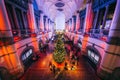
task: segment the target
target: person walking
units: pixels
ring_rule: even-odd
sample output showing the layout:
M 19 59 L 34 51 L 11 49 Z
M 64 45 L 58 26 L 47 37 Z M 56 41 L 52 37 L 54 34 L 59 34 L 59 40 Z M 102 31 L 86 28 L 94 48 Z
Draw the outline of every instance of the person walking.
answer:
M 54 64 L 53 65 L 53 71 L 54 75 L 56 72 L 55 68 L 56 68 Z
M 49 65 L 49 67 L 52 72 L 52 62 L 50 60 Z

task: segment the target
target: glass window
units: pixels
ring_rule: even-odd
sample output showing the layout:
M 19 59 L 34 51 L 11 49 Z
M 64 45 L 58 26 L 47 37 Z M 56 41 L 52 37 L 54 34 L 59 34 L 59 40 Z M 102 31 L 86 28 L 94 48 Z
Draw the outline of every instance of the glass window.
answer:
M 81 18 L 80 19 L 80 24 L 81 24 L 80 29 L 82 32 L 83 27 L 84 29 L 84 24 L 85 18 L 83 17 Z
M 97 20 L 97 24 L 95 25 L 95 29 L 100 29 L 100 27 L 102 24 L 105 12 L 105 8 L 103 8 L 99 10 L 98 19 Z
M 23 12 L 24 20 L 25 26 L 28 30 L 29 28 L 27 16 L 27 12 Z
M 25 54 L 23 55 L 22 56 L 22 57 L 23 62 L 26 58 Z
M 5 3 L 7 12 L 8 14 L 8 16 L 11 26 L 12 29 L 17 29 L 17 27 L 15 23 L 14 17 L 13 10 L 11 5 L 7 3 Z
M 36 24 L 38 31 L 39 29 L 39 21 L 38 17 L 35 17 Z
M 21 31 L 21 34 L 25 34 L 25 28 L 23 18 L 22 13 L 20 9 L 16 8 L 15 10 L 16 10 L 17 19 L 18 21 L 19 27 Z
M 94 58 L 94 54 L 95 53 L 91 52 L 91 57 Z
M 29 52 L 27 52 L 26 55 L 26 57 L 29 57 Z
M 88 50 L 88 56 L 91 56 L 91 52 L 92 51 Z
M 97 55 L 95 55 L 95 59 L 98 63 L 99 60 L 99 56 Z
M 109 7 L 107 15 L 105 24 L 104 29 L 108 29 L 107 30 L 110 28 L 113 17 L 115 9 L 116 3 L 112 3 Z
M 97 63 L 99 60 L 99 55 L 98 55 L 92 51 L 90 50 L 88 50 L 88 57 L 95 63 Z
M 32 54 L 32 49 L 31 50 L 30 48 L 29 53 Z

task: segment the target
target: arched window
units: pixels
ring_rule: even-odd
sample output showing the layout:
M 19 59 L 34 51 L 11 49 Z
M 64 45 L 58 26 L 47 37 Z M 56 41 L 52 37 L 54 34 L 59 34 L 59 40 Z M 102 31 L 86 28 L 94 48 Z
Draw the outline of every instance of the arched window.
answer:
M 95 63 L 97 64 L 99 62 L 99 58 L 100 59 L 98 54 L 96 54 L 96 52 L 90 49 L 88 49 L 88 53 L 87 51 L 88 55 L 88 57 Z
M 95 47 L 91 46 L 87 46 L 87 50 L 86 53 L 87 51 L 87 56 L 90 63 L 96 70 L 97 66 L 99 66 L 100 60 L 101 62 L 101 57 L 99 52 Z
M 32 55 L 33 51 L 34 50 L 30 49 L 26 51 L 25 52 L 22 56 L 22 61 L 24 61 Z
M 23 64 L 26 71 L 27 69 L 33 62 L 34 52 L 34 48 L 31 46 L 29 46 L 22 52 L 21 57 L 21 61 Z

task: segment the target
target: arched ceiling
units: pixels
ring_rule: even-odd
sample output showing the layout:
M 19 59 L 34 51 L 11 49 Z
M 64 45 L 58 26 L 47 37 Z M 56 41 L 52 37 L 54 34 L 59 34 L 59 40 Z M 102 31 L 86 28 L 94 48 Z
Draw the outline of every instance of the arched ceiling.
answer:
M 45 15 L 47 15 L 50 19 L 54 21 L 56 16 L 59 11 L 63 12 L 65 15 L 65 19 L 66 21 L 72 17 L 72 15 L 74 15 L 78 9 L 79 11 L 80 9 L 84 4 L 84 1 L 86 0 L 36 0 L 36 1 L 38 5 L 39 9 L 43 11 Z M 57 7 L 58 6 L 60 7 Z

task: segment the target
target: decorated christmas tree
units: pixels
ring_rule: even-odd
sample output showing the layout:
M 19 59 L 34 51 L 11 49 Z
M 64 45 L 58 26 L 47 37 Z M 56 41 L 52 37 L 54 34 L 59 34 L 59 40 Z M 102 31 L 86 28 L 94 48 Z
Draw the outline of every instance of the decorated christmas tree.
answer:
M 58 37 L 56 41 L 55 48 L 53 55 L 53 59 L 56 61 L 54 62 L 61 63 L 65 60 L 65 56 L 66 52 L 64 46 L 64 42 L 62 40 L 62 35 L 60 34 L 58 34 Z

